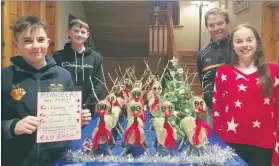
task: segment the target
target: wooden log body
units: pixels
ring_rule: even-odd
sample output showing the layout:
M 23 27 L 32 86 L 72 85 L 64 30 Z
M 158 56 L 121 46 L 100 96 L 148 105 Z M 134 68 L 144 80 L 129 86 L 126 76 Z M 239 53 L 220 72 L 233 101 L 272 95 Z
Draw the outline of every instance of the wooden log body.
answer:
M 111 115 L 105 115 L 104 118 L 106 129 L 108 129 L 110 131 L 116 126 L 117 122 L 115 117 Z M 100 120 L 98 120 L 97 125 L 93 131 L 92 133 L 92 137 L 93 139 L 96 133 L 99 129 L 99 124 Z M 98 144 L 101 144 L 108 143 L 104 141 L 104 138 L 101 134 Z
M 197 145 L 194 144 L 193 139 L 194 134 L 195 136 L 195 131 L 197 126 L 196 123 L 196 119 L 194 117 L 188 116 L 184 118 L 183 118 L 180 123 L 180 127 L 185 134 L 188 138 L 190 143 L 195 147 L 197 147 L 199 148 L 203 146 L 207 143 L 208 139 L 207 132 L 205 128 L 203 127 L 202 126 L 200 132 L 198 136 L 199 140 L 199 144 Z
M 164 146 L 165 144 L 165 140 L 167 136 L 167 130 L 164 128 L 165 118 L 153 118 L 152 123 L 152 125 L 154 129 L 156 136 L 157 139 L 159 143 L 160 144 Z M 178 140 L 178 136 L 176 131 L 174 127 L 173 130 L 173 136 L 175 140 Z
M 148 102 L 149 109 L 152 116 L 154 116 L 154 113 L 157 111 L 159 111 L 159 103 L 155 105 L 157 106 L 154 107 L 154 110 L 152 110 L 152 105 L 157 101 L 155 100 L 159 100 L 157 99 L 154 97 L 155 98 L 151 98 Z
M 138 123 L 139 123 L 138 125 L 140 133 L 140 144 L 142 144 L 145 140 L 144 125 L 143 121 L 139 118 L 137 118 Z M 128 137 L 128 143 L 133 145 L 135 141 L 135 133 L 133 132 L 129 134 Z M 126 132 L 128 128 L 132 125 L 134 121 L 134 117 L 132 117 L 128 119 L 128 121 L 126 130 Z
M 96 113 L 98 109 L 99 104 L 100 105 L 105 105 L 106 107 L 105 109 L 106 111 L 105 116 L 104 114 L 103 118 L 105 122 L 105 126 L 107 130 L 111 131 L 114 125 L 115 127 L 117 123 L 117 122 L 116 118 L 111 113 L 111 106 L 109 101 L 105 100 L 102 100 L 98 102 L 95 109 L 96 109 Z M 99 127 L 100 119 L 99 119 L 96 126 L 93 131 L 92 134 L 92 138 L 94 138 L 96 134 L 96 133 L 99 129 Z M 104 138 L 101 134 L 98 144 L 102 144 L 107 143 L 104 140 L 105 136 Z M 102 118 L 101 116 L 100 118 Z

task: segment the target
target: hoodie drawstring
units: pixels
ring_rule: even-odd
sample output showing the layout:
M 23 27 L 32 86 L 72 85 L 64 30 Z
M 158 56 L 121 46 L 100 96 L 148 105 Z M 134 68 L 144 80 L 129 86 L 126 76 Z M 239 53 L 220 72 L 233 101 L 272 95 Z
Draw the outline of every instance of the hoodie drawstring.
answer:
M 74 50 L 75 54 L 75 61 L 76 63 L 75 68 L 75 72 L 76 82 L 77 84 L 77 56 L 75 51 Z
M 75 63 L 76 63 L 75 67 L 75 71 L 76 83 L 77 81 L 77 56 L 75 51 L 74 50 L 75 54 Z M 83 64 L 84 58 L 84 52 L 82 55 L 82 66 L 81 66 L 83 73 L 83 83 L 84 81 L 84 62 Z
M 84 81 L 84 68 L 83 64 L 84 56 L 84 52 L 82 55 L 82 65 L 83 77 L 83 83 Z

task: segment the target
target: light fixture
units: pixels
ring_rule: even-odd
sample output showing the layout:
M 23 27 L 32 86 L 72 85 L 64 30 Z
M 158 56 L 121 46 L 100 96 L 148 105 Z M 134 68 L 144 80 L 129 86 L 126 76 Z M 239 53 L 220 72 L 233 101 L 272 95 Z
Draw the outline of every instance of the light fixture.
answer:
M 207 6 L 212 2 L 208 1 L 191 1 L 191 4 L 196 5 L 197 7 L 206 6 Z
M 199 9 L 199 40 L 198 51 L 200 51 L 201 47 L 201 21 L 202 17 L 203 7 L 206 7 L 212 2 L 208 1 L 191 1 L 191 4 L 196 5 Z

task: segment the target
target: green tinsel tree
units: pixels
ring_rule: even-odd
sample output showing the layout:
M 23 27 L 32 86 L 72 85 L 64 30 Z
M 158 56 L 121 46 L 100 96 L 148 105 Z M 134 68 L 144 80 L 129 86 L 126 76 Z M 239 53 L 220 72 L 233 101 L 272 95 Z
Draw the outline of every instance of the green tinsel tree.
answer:
M 170 70 L 166 73 L 170 76 L 167 76 L 168 78 L 166 82 L 166 86 L 164 90 L 164 94 L 163 97 L 167 100 L 173 103 L 176 113 L 177 120 L 179 121 L 186 116 L 195 116 L 195 112 L 190 101 L 191 96 L 192 92 L 191 88 L 188 82 L 184 81 L 183 74 L 184 72 L 182 68 L 177 68 L 175 65 L 173 70 Z

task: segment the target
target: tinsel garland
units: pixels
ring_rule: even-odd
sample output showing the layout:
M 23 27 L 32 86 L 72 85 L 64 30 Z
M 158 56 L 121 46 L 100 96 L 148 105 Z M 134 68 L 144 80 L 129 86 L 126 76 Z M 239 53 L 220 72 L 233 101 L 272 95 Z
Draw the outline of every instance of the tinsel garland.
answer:
M 136 158 L 130 155 L 122 157 L 114 156 L 105 156 L 101 155 L 96 157 L 88 154 L 81 151 L 75 151 L 71 150 L 65 153 L 64 155 L 64 159 L 69 162 L 75 163 L 98 162 L 104 162 L 111 163 L 109 162 L 118 163 L 132 163 L 136 162 L 145 163 L 158 163 L 181 164 L 185 164 L 208 165 L 223 165 L 230 160 L 234 160 L 234 156 L 236 156 L 236 155 L 233 150 L 229 147 L 223 148 L 219 146 L 217 145 L 219 144 L 208 144 L 204 146 L 204 155 L 199 155 L 198 152 L 194 151 L 188 157 L 185 150 L 178 155 L 172 156 L 159 157 L 161 156 L 153 156 L 149 157 L 143 156 Z

